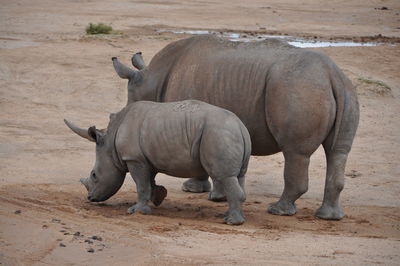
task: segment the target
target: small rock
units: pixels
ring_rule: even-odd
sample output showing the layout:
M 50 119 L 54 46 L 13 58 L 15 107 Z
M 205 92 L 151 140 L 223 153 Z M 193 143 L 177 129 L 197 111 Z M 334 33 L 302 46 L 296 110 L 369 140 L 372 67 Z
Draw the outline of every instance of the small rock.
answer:
M 87 238 L 84 242 L 91 244 L 94 242 L 88 239 Z
M 42 225 L 43 230 L 44 229 L 47 229 L 49 227 L 46 225 Z
M 70 235 L 70 233 L 69 232 L 65 232 L 64 235 Z
M 21 210 L 17 210 L 13 213 L 17 214 L 21 214 L 22 211 Z
M 345 174 L 345 175 L 351 177 L 349 178 L 354 178 L 358 177 L 362 175 L 361 173 L 355 170 L 351 170 L 350 172 Z
M 80 231 L 76 232 L 75 231 L 74 236 L 80 236 L 80 232 L 78 232 Z
M 389 10 L 389 8 L 385 6 L 381 6 L 383 7 L 375 8 L 373 9 L 377 10 Z
M 98 236 L 95 235 L 90 238 L 94 240 L 102 241 L 102 238 Z
M 54 218 L 50 221 L 54 223 L 60 223 L 61 221 L 61 220 Z
M 92 253 L 94 253 L 94 249 L 93 248 L 89 248 L 88 247 L 87 252 Z
M 66 247 L 66 245 L 65 244 L 61 242 L 60 244 L 59 242 L 59 246 L 62 247 Z

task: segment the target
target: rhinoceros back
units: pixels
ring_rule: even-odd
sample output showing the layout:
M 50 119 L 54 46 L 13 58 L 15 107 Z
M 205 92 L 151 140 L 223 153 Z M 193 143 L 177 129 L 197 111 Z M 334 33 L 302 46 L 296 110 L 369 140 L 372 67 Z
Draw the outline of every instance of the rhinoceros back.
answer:
M 228 143 L 217 151 L 219 157 L 231 158 L 236 155 L 234 159 L 235 168 L 234 172 L 238 175 L 243 163 L 243 158 L 248 158 L 250 154 L 245 154 L 246 149 L 239 146 L 243 139 L 241 128 L 248 134 L 242 122 L 232 112 L 198 101 L 188 100 L 186 101 L 166 103 L 138 102 L 131 104 L 132 108 L 122 126 L 124 132 L 119 135 L 124 136 L 132 135 L 137 140 L 125 141 L 129 144 L 136 142 L 133 146 L 136 150 L 125 149 L 125 158 L 131 160 L 146 160 L 158 171 L 174 176 L 185 177 L 202 176 L 208 174 L 210 167 L 204 165 L 203 155 L 211 159 L 212 163 L 218 165 L 219 161 L 212 157 L 213 147 L 224 143 Z M 236 146 L 240 147 L 229 154 L 229 146 Z M 247 142 L 248 150 L 251 144 Z M 249 135 L 244 138 L 249 140 Z M 138 149 L 142 155 L 138 155 Z

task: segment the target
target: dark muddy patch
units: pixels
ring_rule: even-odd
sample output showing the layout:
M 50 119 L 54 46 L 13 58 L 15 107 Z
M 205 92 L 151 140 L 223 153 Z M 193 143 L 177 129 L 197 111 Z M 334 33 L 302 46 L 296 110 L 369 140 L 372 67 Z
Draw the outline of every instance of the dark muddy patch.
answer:
M 91 203 L 86 200 L 84 191 L 80 189 L 80 185 L 46 185 L 16 186 L 3 186 L 0 198 L 3 203 L 11 204 L 14 210 L 18 208 L 28 215 L 35 211 L 35 216 L 50 215 L 57 218 L 50 219 L 53 224 L 64 223 L 64 220 L 84 219 L 88 222 L 111 224 L 132 229 L 140 225 L 145 225 L 148 231 L 166 234 L 173 234 L 182 229 L 198 230 L 213 233 L 227 233 L 253 235 L 267 231 L 276 232 L 309 232 L 318 234 L 339 235 L 344 235 L 373 238 L 387 238 L 400 237 L 400 229 L 397 225 L 400 218 L 398 208 L 388 207 L 362 206 L 345 206 L 346 217 L 339 221 L 328 221 L 319 219 L 314 216 L 314 212 L 319 203 L 315 200 L 301 198 L 298 202 L 298 213 L 293 216 L 276 216 L 266 213 L 266 208 L 275 198 L 251 195 L 243 205 L 246 221 L 244 225 L 235 227 L 223 224 L 223 214 L 227 209 L 227 203 L 215 203 L 207 200 L 207 193 L 194 195 L 178 191 L 171 191 L 163 203 L 158 207 L 153 207 L 153 215 L 127 214 L 127 209 L 133 204 L 136 197 L 136 193 L 124 190 L 119 192 L 112 198 L 103 203 Z M 81 237 L 81 234 L 75 236 L 77 230 L 72 231 L 64 228 L 59 228 L 76 237 Z

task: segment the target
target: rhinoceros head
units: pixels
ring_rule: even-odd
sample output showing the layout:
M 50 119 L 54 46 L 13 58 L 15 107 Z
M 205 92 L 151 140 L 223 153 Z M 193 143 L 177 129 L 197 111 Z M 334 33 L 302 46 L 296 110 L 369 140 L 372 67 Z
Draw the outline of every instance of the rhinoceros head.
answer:
M 140 52 L 133 55 L 131 60 L 133 66 L 139 70 L 139 71 L 130 68 L 122 64 L 116 57 L 112 57 L 113 66 L 115 70 L 120 77 L 124 79 L 128 79 L 128 103 L 140 100 L 152 100 L 150 99 L 146 99 L 146 95 L 149 91 L 140 90 L 140 86 L 142 85 L 143 81 L 143 74 L 142 70 L 146 68 L 141 52 Z
M 113 149 L 115 149 L 113 145 L 114 141 L 110 140 L 104 130 L 97 130 L 94 126 L 87 129 L 83 129 L 78 127 L 66 120 L 64 120 L 65 124 L 74 132 L 80 136 L 96 143 L 96 160 L 95 165 L 89 177 L 79 179 L 84 186 L 85 186 L 88 192 L 88 200 L 95 202 L 105 201 L 116 193 L 122 185 L 125 178 L 126 172 L 118 168 L 115 161 L 116 159 L 113 155 Z

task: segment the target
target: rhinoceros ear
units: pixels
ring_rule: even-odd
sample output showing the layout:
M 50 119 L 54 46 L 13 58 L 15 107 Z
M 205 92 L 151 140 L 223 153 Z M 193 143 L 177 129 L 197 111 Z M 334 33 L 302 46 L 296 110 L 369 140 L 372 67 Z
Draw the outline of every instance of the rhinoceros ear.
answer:
M 105 134 L 105 130 L 104 129 L 98 130 L 95 126 L 91 126 L 87 131 L 89 135 L 92 139 L 94 139 L 97 144 L 101 144 L 102 142 L 102 140 Z
M 114 113 L 110 113 L 109 117 L 110 121 L 115 119 L 116 118 L 116 114 Z
M 112 60 L 114 68 L 117 73 L 121 78 L 126 79 L 130 79 L 134 77 L 136 71 L 132 69 L 131 69 L 119 62 L 119 61 L 116 57 L 112 57 Z
M 142 52 L 137 52 L 139 53 L 136 53 L 132 56 L 131 61 L 132 61 L 132 65 L 139 70 L 141 70 L 145 68 L 146 66 L 143 59 L 142 54 Z

